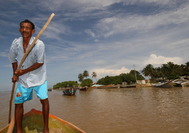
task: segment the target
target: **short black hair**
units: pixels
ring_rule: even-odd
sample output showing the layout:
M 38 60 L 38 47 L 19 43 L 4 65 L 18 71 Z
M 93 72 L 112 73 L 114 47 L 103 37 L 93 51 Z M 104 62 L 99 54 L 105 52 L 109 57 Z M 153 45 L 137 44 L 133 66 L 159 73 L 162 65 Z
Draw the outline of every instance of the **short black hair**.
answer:
M 27 19 L 24 20 L 20 22 L 20 26 L 21 28 L 21 24 L 24 23 L 30 23 L 32 25 L 32 29 L 35 29 L 35 27 L 34 23 Z

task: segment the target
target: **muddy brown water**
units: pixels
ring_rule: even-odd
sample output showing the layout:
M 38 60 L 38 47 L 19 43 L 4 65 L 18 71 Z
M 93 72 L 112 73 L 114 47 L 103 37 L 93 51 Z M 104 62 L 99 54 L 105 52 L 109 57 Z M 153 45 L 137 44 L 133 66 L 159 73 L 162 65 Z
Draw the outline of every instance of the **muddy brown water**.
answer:
M 178 88 L 165 89 L 157 88 L 132 88 L 110 89 L 91 89 L 87 91 L 77 91 L 75 96 L 67 96 L 63 95 L 62 91 L 55 91 L 49 92 L 50 109 L 50 113 L 72 123 L 88 133 L 189 133 L 189 88 L 183 88 Z M 0 128 L 4 127 L 7 123 L 8 119 L 9 102 L 10 96 L 10 91 L 0 91 Z M 41 105 L 38 99 L 34 95 L 34 99 L 25 103 L 25 112 L 27 112 L 33 108 L 41 110 Z

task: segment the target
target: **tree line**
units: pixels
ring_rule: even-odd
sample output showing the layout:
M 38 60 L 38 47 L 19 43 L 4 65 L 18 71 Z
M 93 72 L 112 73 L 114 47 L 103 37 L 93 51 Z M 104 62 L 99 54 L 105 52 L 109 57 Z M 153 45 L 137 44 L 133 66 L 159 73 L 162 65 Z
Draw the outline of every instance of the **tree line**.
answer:
M 189 62 L 188 62 L 184 64 L 180 64 L 182 65 L 174 64 L 173 62 L 169 62 L 166 64 L 164 64 L 159 67 L 154 67 L 153 65 L 149 64 L 142 70 L 142 73 L 146 76 L 147 76 L 152 80 L 166 80 L 177 79 L 181 77 L 182 76 L 189 76 Z
M 128 73 L 123 73 L 117 76 L 107 76 L 103 78 L 99 79 L 97 83 L 100 84 L 106 85 L 111 84 L 123 84 L 121 83 L 126 82 L 128 84 L 132 84 L 136 83 L 136 80 L 143 80 L 144 78 L 139 72 L 135 70 L 132 70 Z
M 78 76 L 78 80 L 80 83 L 80 84 L 76 81 L 66 81 L 58 83 L 53 86 L 54 89 L 62 88 L 73 87 L 85 87 L 85 86 L 89 87 L 93 84 L 93 80 L 90 78 L 89 77 L 89 72 L 86 70 L 84 70 L 82 74 L 81 72 Z M 96 72 L 92 72 L 91 77 L 96 79 L 97 75 Z
M 150 78 L 152 82 L 153 81 L 166 80 L 177 79 L 181 77 L 182 76 L 189 76 L 189 62 L 179 65 L 172 62 L 168 62 L 167 64 L 164 64 L 159 67 L 155 67 L 151 64 L 145 65 L 147 66 L 142 69 L 141 73 L 135 70 L 132 70 L 128 73 L 123 73 L 119 75 L 115 76 L 107 76 L 103 77 L 97 81 L 97 76 L 96 72 L 92 72 L 91 77 L 94 78 L 95 78 L 97 84 L 107 85 L 110 84 L 122 84 L 122 82 L 127 82 L 127 84 L 131 84 L 136 83 L 136 80 L 141 80 L 145 79 L 144 76 L 146 76 Z M 89 79 L 89 72 L 86 70 L 84 70 L 83 73 L 79 73 L 78 76 L 78 82 L 79 80 L 80 84 L 81 87 L 86 86 L 90 87 L 93 83 L 93 81 L 90 77 Z M 79 84 L 77 81 L 64 81 L 66 82 L 57 83 L 57 84 L 52 87 L 54 88 L 58 88 L 78 86 Z
M 122 82 L 127 82 L 128 84 L 135 83 L 137 79 L 140 80 L 144 79 L 144 77 L 137 71 L 133 70 L 132 69 L 129 73 L 125 74 L 124 73 L 117 76 L 107 76 L 100 79 L 95 83 L 104 85 L 113 84 L 122 84 Z M 89 87 L 93 84 L 93 80 L 90 78 L 89 77 L 89 72 L 86 70 L 83 71 L 85 72 L 78 74 L 78 79 L 80 83 L 80 84 L 76 81 L 66 81 L 58 83 L 53 86 L 54 89 L 61 88 L 72 87 L 76 87 L 80 86 L 82 87 L 86 86 Z M 97 75 L 96 72 L 92 72 L 91 77 L 96 79 Z

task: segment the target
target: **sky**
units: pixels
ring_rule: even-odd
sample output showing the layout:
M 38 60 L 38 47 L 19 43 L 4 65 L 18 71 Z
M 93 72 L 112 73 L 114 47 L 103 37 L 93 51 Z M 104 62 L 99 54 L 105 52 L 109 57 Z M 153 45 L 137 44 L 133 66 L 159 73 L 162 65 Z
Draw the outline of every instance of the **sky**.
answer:
M 127 73 L 133 69 L 140 71 L 148 64 L 159 66 L 168 62 L 172 62 L 176 64 L 184 64 L 189 61 L 188 57 L 189 45 L 189 0 L 26 0 L 5 0 L 7 1 L 0 0 L 0 90 L 11 90 L 12 86 L 11 77 L 12 79 L 12 70 L 11 65 L 8 59 L 8 52 L 13 40 L 21 36 L 19 32 L 19 24 L 21 20 L 28 19 L 35 23 L 36 29 L 34 36 L 37 35 L 51 14 L 55 12 L 55 16 L 45 31 L 40 38 L 46 45 L 47 65 L 47 72 L 48 86 L 49 88 L 59 82 L 68 81 L 78 81 L 78 75 L 85 70 L 89 71 L 90 79 L 92 72 L 96 72 L 97 76 L 97 80 L 105 76 L 111 76 L 118 75 L 122 73 Z

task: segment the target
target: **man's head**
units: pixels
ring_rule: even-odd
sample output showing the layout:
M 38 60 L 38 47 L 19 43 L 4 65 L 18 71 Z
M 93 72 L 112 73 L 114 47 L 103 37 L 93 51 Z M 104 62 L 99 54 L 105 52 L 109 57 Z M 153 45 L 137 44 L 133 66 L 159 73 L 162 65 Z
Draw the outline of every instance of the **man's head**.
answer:
M 24 20 L 20 22 L 20 27 L 21 27 L 23 23 L 27 23 L 31 24 L 33 30 L 34 28 L 35 30 L 35 26 L 34 23 L 27 19 Z
M 32 22 L 27 19 L 25 20 L 20 22 L 20 29 L 19 30 L 22 35 L 23 38 L 29 38 L 33 35 L 31 34 L 34 34 L 35 30 L 35 25 L 32 23 L 34 22 Z

